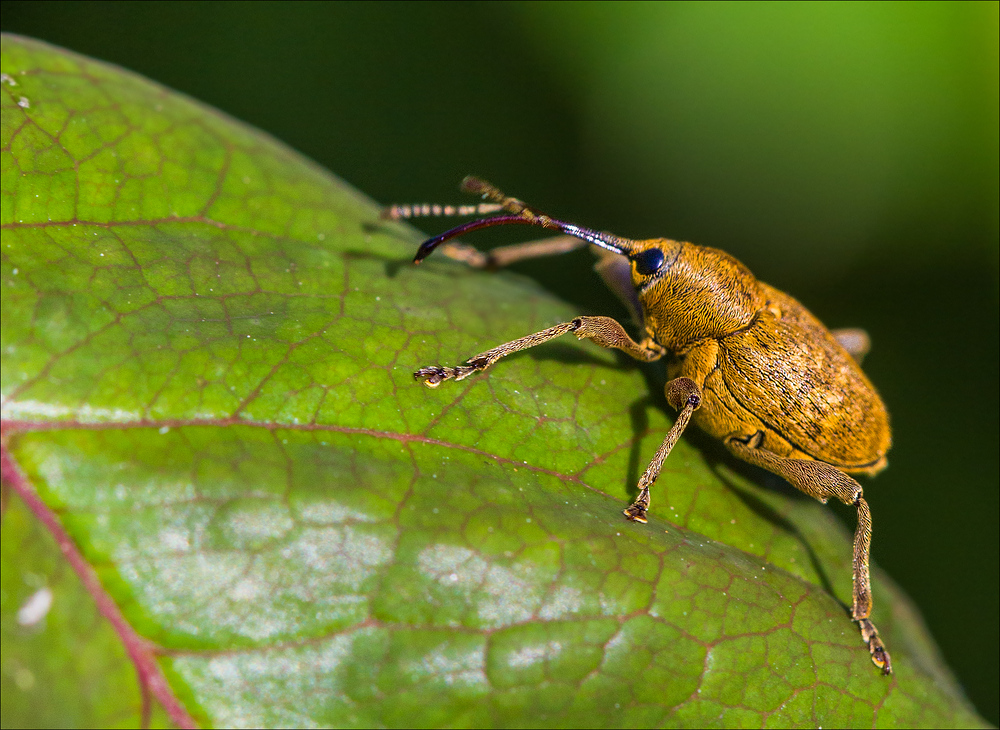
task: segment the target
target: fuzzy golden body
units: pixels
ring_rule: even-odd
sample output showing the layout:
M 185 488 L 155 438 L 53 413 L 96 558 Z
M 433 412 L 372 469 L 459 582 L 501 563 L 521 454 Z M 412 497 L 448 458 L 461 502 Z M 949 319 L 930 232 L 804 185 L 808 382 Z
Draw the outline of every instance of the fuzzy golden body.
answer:
M 885 456 L 891 444 L 888 414 L 883 402 L 858 363 L 808 310 L 793 298 L 765 284 L 760 284 L 763 305 L 747 326 L 729 334 L 693 345 L 686 355 L 677 355 L 668 365 L 668 377 L 688 377 L 698 382 L 699 371 L 706 368 L 701 407 L 693 414 L 692 423 L 722 442 L 734 437 L 745 441 L 758 433 L 764 434 L 760 447 L 785 458 L 821 460 L 849 473 L 875 474 L 887 465 Z
M 631 309 L 645 336 L 637 343 L 614 318 L 584 315 L 488 350 L 455 367 L 430 366 L 417 369 L 415 377 L 431 387 L 485 370 L 503 357 L 569 333 L 649 363 L 668 356 L 666 398 L 680 413 L 639 481 L 637 498 L 624 512 L 627 519 L 645 524 L 652 488 L 669 453 L 690 421 L 723 443 L 736 457 L 777 474 L 805 493 L 825 503 L 831 496 L 857 508 L 858 522 L 854 538 L 852 615 L 876 665 L 886 674 L 892 673 L 890 656 L 869 617 L 872 609 L 869 569 L 871 515 L 861 487 L 848 473 L 873 474 L 884 468 L 891 438 L 887 409 L 859 364 L 867 345 L 867 335 L 857 330 L 834 334 L 793 297 L 757 280 L 744 264 L 722 250 L 665 239 L 632 240 L 557 220 L 475 178 L 466 178 L 462 187 L 493 202 L 477 210 L 505 214 L 468 223 L 424 242 L 414 260 L 416 264 L 438 247 L 459 235 L 495 225 L 530 225 L 563 232 L 566 237 L 508 247 L 487 256 L 463 244 L 449 243 L 444 250 L 451 257 L 482 268 L 495 268 L 515 260 L 564 252 L 588 243 L 599 253 L 598 272 Z M 391 208 L 389 217 L 410 217 L 412 208 Z

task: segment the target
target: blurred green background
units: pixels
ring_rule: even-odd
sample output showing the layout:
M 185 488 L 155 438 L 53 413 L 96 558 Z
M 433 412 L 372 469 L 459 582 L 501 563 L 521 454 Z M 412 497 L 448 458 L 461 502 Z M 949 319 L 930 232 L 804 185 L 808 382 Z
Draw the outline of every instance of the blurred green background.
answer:
M 991 723 L 999 723 L 998 400 L 998 179 L 998 3 L 776 4 L 234 3 L 2 3 L 0 27 L 122 65 L 265 129 L 381 202 L 460 202 L 456 182 L 472 171 L 559 217 L 633 237 L 667 236 L 723 248 L 743 260 L 759 277 L 798 297 L 831 327 L 863 326 L 875 342 L 865 366 L 892 412 L 895 442 L 889 469 L 865 487 L 874 515 L 874 558 L 912 595 L 973 702 Z M 587 313 L 624 314 L 580 254 L 518 267 Z M 484 232 L 476 243 L 523 241 L 523 229 Z M 422 227 L 436 232 L 448 224 L 428 220 Z M 852 529 L 854 515 L 838 509 Z

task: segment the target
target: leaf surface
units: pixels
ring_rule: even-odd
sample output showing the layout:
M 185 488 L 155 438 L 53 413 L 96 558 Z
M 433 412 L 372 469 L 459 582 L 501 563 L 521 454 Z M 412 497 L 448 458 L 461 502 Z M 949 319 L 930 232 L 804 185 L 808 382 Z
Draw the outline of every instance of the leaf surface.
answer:
M 259 132 L 127 72 L 26 39 L 7 36 L 2 50 L 2 418 L 7 483 L 36 492 L 67 532 L 128 626 L 147 642 L 125 644 L 152 654 L 190 718 L 204 725 L 611 725 L 980 725 L 905 596 L 876 569 L 874 618 L 892 652 L 896 675 L 885 679 L 875 670 L 845 607 L 850 595 L 850 538 L 830 510 L 728 460 L 695 435 L 678 443 L 657 485 L 649 526 L 626 524 L 620 513 L 670 421 L 641 369 L 587 343 L 559 341 L 507 359 L 487 374 L 430 390 L 413 383 L 412 370 L 431 363 L 456 364 L 481 350 L 578 315 L 525 278 L 474 272 L 442 259 L 409 266 L 419 233 L 378 219 L 378 207 L 333 176 Z M 36 532 L 11 507 L 4 521 L 4 662 L 31 652 L 8 619 L 25 595 Z M 55 656 L 67 658 L 94 639 L 61 629 Z M 120 694 L 122 723 L 139 722 L 135 686 Z M 100 666 L 121 667 L 121 652 L 105 639 Z M 79 608 L 57 594 L 51 616 L 65 617 Z M 31 694 L 4 671 L 4 714 L 12 691 Z

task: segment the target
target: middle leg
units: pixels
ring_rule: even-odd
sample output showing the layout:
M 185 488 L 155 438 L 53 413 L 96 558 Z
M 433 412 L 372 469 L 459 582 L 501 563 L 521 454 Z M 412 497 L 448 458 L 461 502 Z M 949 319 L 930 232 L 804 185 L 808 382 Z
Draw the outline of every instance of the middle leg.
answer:
M 701 404 L 701 389 L 694 381 L 686 377 L 678 377 L 668 382 L 665 389 L 668 403 L 680 412 L 675 422 L 668 432 L 656 453 L 640 479 L 638 486 L 639 492 L 635 500 L 623 513 L 628 520 L 643 523 L 647 523 L 646 514 L 650 505 L 650 489 L 658 477 L 665 460 L 687 426 L 693 413 Z

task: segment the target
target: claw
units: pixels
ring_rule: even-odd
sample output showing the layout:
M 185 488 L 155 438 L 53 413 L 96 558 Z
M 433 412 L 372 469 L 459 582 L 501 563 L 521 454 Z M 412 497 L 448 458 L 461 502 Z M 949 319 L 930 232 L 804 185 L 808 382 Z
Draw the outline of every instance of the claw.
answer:
M 863 640 L 868 644 L 871 655 L 872 662 L 887 676 L 892 674 L 891 660 L 889 654 L 881 640 L 877 630 L 868 618 L 858 620 L 859 626 L 861 630 Z
M 646 515 L 650 502 L 649 490 L 648 487 L 641 487 L 638 495 L 634 502 L 622 512 L 628 520 L 645 524 L 647 523 Z
M 442 382 L 448 378 L 448 374 L 444 369 L 439 366 L 422 367 L 414 373 L 414 378 L 418 380 L 423 379 L 424 383 L 427 387 L 435 388 Z
M 645 524 L 647 523 L 646 512 L 645 508 L 637 504 L 634 504 L 622 511 L 628 520 Z
M 875 647 L 870 647 L 873 663 L 882 670 L 882 673 L 887 676 L 892 674 L 891 660 L 888 653 L 883 646 L 879 646 Z

